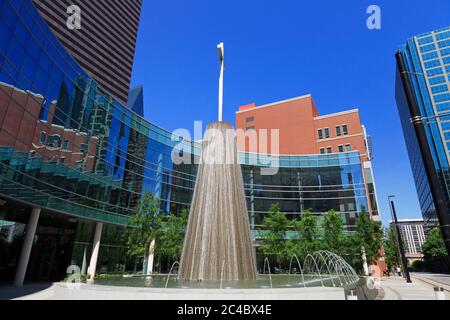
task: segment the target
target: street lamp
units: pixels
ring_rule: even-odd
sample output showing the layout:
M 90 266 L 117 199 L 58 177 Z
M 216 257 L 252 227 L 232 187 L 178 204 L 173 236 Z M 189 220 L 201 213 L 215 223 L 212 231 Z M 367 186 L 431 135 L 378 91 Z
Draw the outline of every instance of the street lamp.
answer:
M 387 197 L 390 204 L 391 213 L 392 221 L 394 222 L 397 238 L 396 236 L 397 241 L 397 245 L 400 253 L 404 273 L 407 283 L 411 283 L 412 282 L 410 276 L 407 264 L 407 260 L 405 254 L 401 235 L 395 208 L 393 198 L 395 198 L 395 195 L 391 195 Z
M 221 67 L 219 82 L 219 106 L 218 121 L 221 122 L 223 121 L 223 88 L 224 68 L 225 68 L 224 63 L 224 44 L 222 41 L 217 47 L 218 50 Z

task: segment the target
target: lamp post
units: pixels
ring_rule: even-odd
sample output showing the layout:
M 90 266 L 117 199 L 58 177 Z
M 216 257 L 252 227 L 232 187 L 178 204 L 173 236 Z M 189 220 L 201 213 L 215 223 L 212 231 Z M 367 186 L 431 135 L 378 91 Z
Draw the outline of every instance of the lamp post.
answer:
M 410 276 L 407 264 L 407 260 L 405 254 L 401 235 L 395 208 L 393 198 L 396 196 L 390 195 L 392 196 L 388 196 L 388 198 L 390 205 L 392 220 L 394 223 L 397 237 L 397 244 L 400 254 L 405 278 L 406 278 L 407 283 L 411 283 L 412 282 Z
M 219 103 L 218 110 L 219 108 L 218 117 L 218 121 L 221 122 L 223 121 L 223 88 L 224 68 L 225 68 L 224 61 L 224 43 L 222 42 L 217 46 L 218 50 L 221 67 L 219 82 Z

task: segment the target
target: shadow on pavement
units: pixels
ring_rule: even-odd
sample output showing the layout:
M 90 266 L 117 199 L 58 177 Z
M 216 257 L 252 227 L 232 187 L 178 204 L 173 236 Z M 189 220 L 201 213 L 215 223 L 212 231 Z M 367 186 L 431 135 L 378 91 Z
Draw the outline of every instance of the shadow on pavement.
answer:
M 0 282 L 0 300 L 10 300 L 22 297 L 40 292 L 49 288 L 52 286 L 52 283 L 45 283 L 41 282 L 37 283 L 27 283 L 21 288 L 14 287 L 10 282 Z

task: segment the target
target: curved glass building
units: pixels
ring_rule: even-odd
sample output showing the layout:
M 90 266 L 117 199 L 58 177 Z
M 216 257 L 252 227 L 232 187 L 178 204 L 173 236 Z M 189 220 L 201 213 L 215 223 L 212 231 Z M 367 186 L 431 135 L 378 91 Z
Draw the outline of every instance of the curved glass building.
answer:
M 142 110 L 142 92 L 132 91 L 127 107 L 121 104 L 85 72 L 57 39 L 42 18 L 31 0 L 0 0 L 0 257 L 0 280 L 13 280 L 24 266 L 27 280 L 40 279 L 59 280 L 65 277 L 68 265 L 77 265 L 85 272 L 93 249 L 96 225 L 103 224 L 97 270 L 103 272 L 119 272 L 137 267 L 135 261 L 126 261 L 126 247 L 123 235 L 124 227 L 143 194 L 149 192 L 161 199 L 161 210 L 177 214 L 190 204 L 196 177 L 196 163 L 201 145 L 178 137 L 146 120 L 132 110 Z M 347 230 L 351 231 L 358 213 L 369 209 L 370 193 L 359 150 L 339 153 L 312 155 L 289 155 L 277 157 L 279 168 L 275 175 L 263 175 L 260 170 L 266 166 L 261 156 L 250 153 L 240 153 L 249 212 L 255 238 L 259 237 L 258 228 L 271 205 L 276 202 L 287 215 L 294 217 L 307 208 L 319 215 L 331 209 L 342 213 Z M 174 164 L 172 157 L 180 154 L 191 163 Z M 28 252 L 29 259 L 22 261 L 21 252 Z

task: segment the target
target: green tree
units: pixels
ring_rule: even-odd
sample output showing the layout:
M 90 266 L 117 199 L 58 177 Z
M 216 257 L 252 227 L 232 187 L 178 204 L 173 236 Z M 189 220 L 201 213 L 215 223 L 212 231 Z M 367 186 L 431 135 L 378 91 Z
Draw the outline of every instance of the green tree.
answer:
M 160 214 L 160 201 L 154 197 L 152 193 L 146 193 L 141 199 L 133 215 L 129 219 L 126 236 L 127 236 L 128 254 L 131 258 L 144 257 L 144 273 L 151 273 L 153 267 L 152 263 L 146 263 L 154 253 L 154 245 L 159 232 L 161 231 L 162 218 Z
M 318 228 L 318 218 L 313 214 L 311 210 L 307 210 L 302 213 L 300 219 L 293 222 L 294 230 L 298 232 L 298 239 L 290 240 L 296 242 L 292 245 L 295 249 L 294 250 L 299 258 L 304 258 L 308 253 L 312 253 L 320 249 L 321 246 L 320 235 Z
M 385 229 L 384 245 L 384 249 L 386 261 L 388 268 L 396 267 L 401 265 L 401 260 L 398 249 L 395 231 L 395 230 L 392 226 L 390 227 Z
M 323 243 L 324 249 L 328 250 L 341 256 L 345 251 L 345 239 L 344 228 L 342 218 L 340 214 L 335 212 L 334 210 L 330 210 L 325 215 L 323 219 L 321 224 L 323 232 Z
M 163 220 L 157 241 L 157 245 L 155 251 L 156 254 L 160 256 L 168 259 L 172 262 L 179 259 L 181 255 L 186 231 L 187 222 L 189 214 L 189 210 L 185 208 L 181 212 L 180 216 L 170 214 L 164 217 Z
M 360 214 L 357 220 L 357 233 L 359 242 L 361 246 L 364 246 L 366 253 L 368 263 L 375 262 L 380 255 L 380 251 L 382 247 L 383 243 L 383 235 L 384 237 L 382 226 L 380 222 L 372 221 L 368 212 L 364 212 Z
M 422 250 L 424 255 L 424 259 L 429 269 L 433 269 L 431 267 L 434 262 L 440 260 L 449 266 L 449 258 L 446 251 L 445 244 L 441 232 L 439 228 L 432 228 L 427 235 L 426 241 L 422 245 Z
M 281 268 L 281 264 L 288 259 L 289 251 L 288 243 L 286 239 L 287 231 L 289 228 L 291 223 L 287 217 L 280 210 L 278 204 L 273 204 L 269 210 L 268 216 L 264 219 L 263 223 L 265 232 L 260 249 L 264 255 L 274 255 L 279 268 Z

